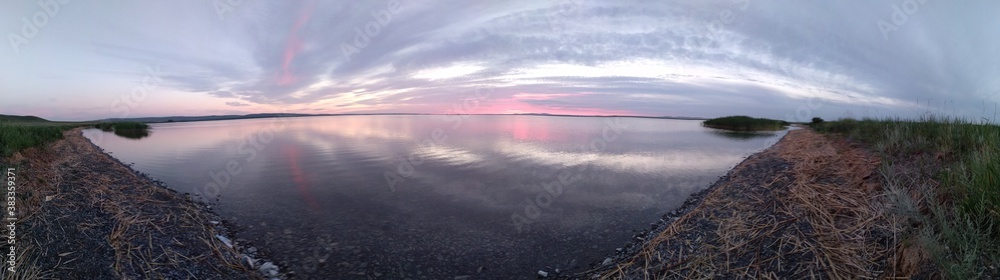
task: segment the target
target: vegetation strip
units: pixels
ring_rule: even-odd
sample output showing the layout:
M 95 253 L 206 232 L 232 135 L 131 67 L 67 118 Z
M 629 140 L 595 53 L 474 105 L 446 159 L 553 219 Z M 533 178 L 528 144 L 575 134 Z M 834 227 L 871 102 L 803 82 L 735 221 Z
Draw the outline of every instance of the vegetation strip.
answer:
M 755 118 L 744 116 L 730 116 L 728 117 L 717 118 L 704 121 L 703 125 L 707 127 L 721 129 L 737 131 L 767 131 L 782 130 L 786 128 L 790 123 L 784 121 L 762 118 Z
M 694 196 L 676 213 L 667 214 L 651 232 L 636 236 L 640 241 L 627 247 L 614 259 L 609 258 L 598 268 L 569 278 L 635 279 L 728 278 L 834 278 L 1000 279 L 1000 173 L 1000 126 L 952 119 L 929 118 L 916 121 L 894 120 L 843 120 L 832 122 L 814 121 L 811 125 L 825 136 L 808 129 L 792 131 L 776 145 L 747 159 L 703 193 Z
M 883 158 L 879 172 L 886 185 L 886 194 L 894 203 L 888 215 L 899 217 L 905 226 L 903 235 L 906 240 L 900 250 L 906 253 L 929 254 L 946 278 L 959 279 L 1000 279 L 1000 126 L 988 122 L 976 123 L 966 120 L 930 116 L 916 121 L 896 119 L 877 120 L 869 119 L 859 121 L 851 119 L 814 125 L 817 130 L 864 143 Z

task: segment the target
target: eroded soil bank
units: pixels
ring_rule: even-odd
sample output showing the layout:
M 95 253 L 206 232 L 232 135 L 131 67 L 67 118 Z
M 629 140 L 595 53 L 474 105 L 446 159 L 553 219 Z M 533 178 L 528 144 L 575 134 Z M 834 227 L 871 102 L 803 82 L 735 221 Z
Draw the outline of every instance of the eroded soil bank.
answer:
M 7 159 L 0 159 L 0 166 L 15 168 L 17 184 L 17 242 L 18 262 L 14 273 L 5 270 L 4 279 L 28 279 L 45 278 L 68 279 L 253 279 L 264 278 L 250 263 L 250 259 L 225 243 L 218 235 L 228 236 L 221 220 L 203 205 L 160 185 L 111 157 L 80 134 L 80 128 L 65 132 L 65 138 L 38 148 L 26 149 Z
M 705 191 L 695 195 L 679 209 L 668 214 L 647 233 L 636 236 L 636 241 L 628 245 L 593 270 L 575 275 L 567 278 L 602 279 L 775 278 L 786 279 L 818 278 L 825 279 L 860 278 L 936 278 L 933 268 L 919 248 L 908 247 L 899 239 L 901 227 L 899 218 L 887 213 L 890 203 L 883 194 L 882 179 L 877 171 L 880 159 L 859 146 L 835 137 L 826 137 L 808 129 L 792 130 L 776 145 L 750 157 Z

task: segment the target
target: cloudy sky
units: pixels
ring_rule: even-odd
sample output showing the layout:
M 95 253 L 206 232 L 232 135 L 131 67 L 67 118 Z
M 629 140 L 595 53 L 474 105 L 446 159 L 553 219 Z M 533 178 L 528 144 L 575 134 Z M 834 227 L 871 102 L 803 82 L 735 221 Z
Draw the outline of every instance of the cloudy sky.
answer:
M 40 1 L 6 1 L 0 5 L 0 27 L 5 39 L 0 45 L 0 114 L 35 115 L 54 120 L 88 120 L 101 118 L 277 112 L 306 113 L 549 113 L 711 117 L 740 114 L 796 120 L 808 117 L 917 116 L 929 112 L 974 118 L 993 117 L 1000 91 L 1000 2 L 988 0 L 952 2 L 934 0 L 828 1 L 725 0 L 721 1 L 608 1 L 560 0 L 544 1 L 226 1 L 126 1 L 44 0 Z

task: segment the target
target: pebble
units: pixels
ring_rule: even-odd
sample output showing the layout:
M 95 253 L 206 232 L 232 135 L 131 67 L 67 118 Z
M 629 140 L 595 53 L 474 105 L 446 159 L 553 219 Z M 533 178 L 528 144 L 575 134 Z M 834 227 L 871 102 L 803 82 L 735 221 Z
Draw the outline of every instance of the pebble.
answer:
M 537 273 L 539 277 L 546 278 L 550 275 L 546 272 L 542 270 L 539 270 Z
M 243 264 L 250 267 L 251 269 L 255 267 L 255 263 L 254 260 L 250 257 L 246 255 L 242 255 L 242 260 Z
M 612 258 L 608 257 L 610 258 L 606 258 L 602 263 L 602 266 L 606 266 L 611 264 L 613 262 Z
M 233 247 L 232 243 L 229 239 L 224 236 L 220 235 L 216 235 L 217 238 L 224 243 L 227 247 L 231 248 Z
M 274 276 L 278 274 L 278 270 L 279 268 L 271 262 L 266 262 L 260 266 L 259 269 L 263 274 L 271 276 Z

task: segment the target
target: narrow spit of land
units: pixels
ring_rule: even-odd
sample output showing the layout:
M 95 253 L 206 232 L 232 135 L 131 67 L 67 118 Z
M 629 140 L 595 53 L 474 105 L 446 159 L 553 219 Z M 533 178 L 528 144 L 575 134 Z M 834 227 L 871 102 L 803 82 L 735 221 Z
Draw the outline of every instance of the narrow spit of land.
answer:
M 220 220 L 203 205 L 157 184 L 106 154 L 82 135 L 78 128 L 65 132 L 63 139 L 39 147 L 26 149 L 0 162 L 5 167 L 17 167 L 19 218 L 17 229 L 19 262 L 15 273 L 4 273 L 4 279 L 31 279 L 44 278 L 67 279 L 260 279 L 264 276 L 252 268 L 249 259 L 218 237 L 226 231 Z
M 748 158 L 708 189 L 694 196 L 678 210 L 667 215 L 646 234 L 637 236 L 637 241 L 619 252 L 617 256 L 604 261 L 602 267 L 567 278 L 594 279 L 626 279 L 755 278 L 788 279 L 816 278 L 825 279 L 899 277 L 934 278 L 933 265 L 919 249 L 896 246 L 902 225 L 884 210 L 889 202 L 881 195 L 882 183 L 877 171 L 880 159 L 859 146 L 823 136 L 809 129 L 792 130 L 776 145 Z

